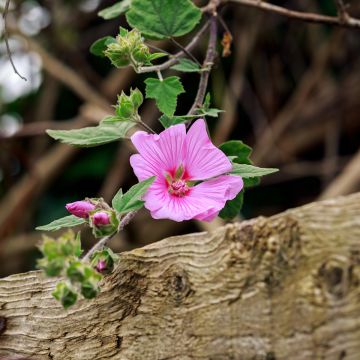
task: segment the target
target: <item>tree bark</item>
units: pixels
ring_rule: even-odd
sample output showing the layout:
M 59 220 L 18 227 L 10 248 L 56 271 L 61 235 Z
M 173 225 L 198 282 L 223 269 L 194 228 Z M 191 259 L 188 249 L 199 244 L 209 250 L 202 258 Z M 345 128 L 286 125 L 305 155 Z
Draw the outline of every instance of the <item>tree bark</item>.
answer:
M 310 360 L 314 359 L 339 360 L 359 360 L 360 354 L 360 193 L 349 196 L 308 205 L 268 218 L 262 217 L 223 227 L 209 233 L 201 233 L 169 238 L 154 244 L 120 255 L 120 260 L 114 272 L 104 279 L 101 293 L 94 301 L 83 301 L 66 311 L 51 297 L 54 280 L 44 278 L 39 271 L 15 275 L 0 280 L 0 358 L 17 359 L 21 356 L 30 359 L 125 359 L 217 359 Z

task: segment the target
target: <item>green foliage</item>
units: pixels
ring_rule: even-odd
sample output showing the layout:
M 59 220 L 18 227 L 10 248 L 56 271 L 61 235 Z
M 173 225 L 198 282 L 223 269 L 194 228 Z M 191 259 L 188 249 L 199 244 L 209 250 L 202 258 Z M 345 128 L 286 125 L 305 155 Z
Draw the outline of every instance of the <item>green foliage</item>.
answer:
M 202 107 L 200 107 L 197 111 L 198 116 L 203 116 L 218 117 L 219 113 L 224 111 L 216 108 L 210 108 L 210 104 L 211 100 L 210 94 L 208 93 L 205 98 L 205 100 Z
M 55 290 L 52 293 L 53 297 L 59 301 L 63 306 L 65 309 L 75 304 L 77 299 L 77 294 L 73 287 L 69 284 L 66 282 L 60 281 L 62 282 L 57 283 Z
M 240 176 L 243 178 L 250 178 L 259 177 L 267 175 L 274 173 L 278 171 L 278 169 L 274 168 L 262 168 L 250 165 L 233 163 L 233 168 L 231 172 L 231 174 Z
M 250 156 L 252 151 L 251 147 L 250 147 L 239 140 L 230 140 L 220 145 L 219 148 L 221 150 L 228 156 L 232 156 L 233 157 L 232 161 L 236 163 L 243 164 L 251 164 L 251 160 L 250 162 L 249 157 Z
M 106 37 L 101 38 L 96 41 L 92 44 L 90 48 L 90 52 L 94 55 L 102 57 L 106 57 L 104 53 L 107 48 L 108 45 L 112 43 L 116 43 L 116 39 L 110 36 L 106 36 Z
M 143 102 L 143 96 L 141 92 L 137 89 L 130 89 L 130 95 L 128 96 L 122 91 L 121 95 L 118 97 L 118 101 L 116 107 L 115 105 L 115 110 L 116 116 L 109 119 L 102 121 L 104 122 L 129 121 L 138 121 L 139 116 L 137 111 Z
M 88 127 L 80 129 L 68 130 L 47 130 L 48 135 L 55 139 L 67 144 L 80 147 L 91 147 L 101 145 L 115 141 L 126 137 L 127 132 L 137 124 L 132 121 L 126 121 L 118 122 L 110 125 L 108 121 L 104 121 L 104 123 L 94 127 Z
M 170 68 L 172 69 L 183 72 L 200 72 L 201 70 L 201 69 L 198 64 L 197 64 L 193 61 L 189 59 L 179 59 L 179 60 L 178 64 L 175 65 Z
M 231 219 L 238 215 L 242 207 L 244 198 L 244 190 L 242 190 L 233 200 L 227 201 L 226 206 L 220 211 L 219 216 L 224 219 Z
M 189 0 L 166 1 L 162 0 L 132 0 L 131 7 L 126 16 L 129 24 L 143 33 L 146 37 L 158 39 L 181 36 L 190 32 L 197 25 L 201 18 L 201 11 Z
M 188 121 L 193 119 L 195 117 L 193 116 L 176 116 L 170 117 L 164 114 L 159 118 L 160 123 L 162 124 L 164 128 L 168 128 L 171 126 L 183 123 L 185 123 Z
M 149 78 L 145 80 L 146 86 L 146 97 L 149 98 L 155 99 L 157 105 L 161 112 L 162 112 L 171 118 L 174 113 L 177 105 L 177 99 L 178 95 L 185 92 L 179 77 L 173 76 L 162 80 L 154 78 Z
M 131 0 L 122 0 L 109 7 L 106 8 L 98 12 L 98 15 L 103 18 L 103 19 L 108 20 L 118 17 L 124 13 L 129 9 L 131 4 Z
M 123 195 L 119 191 L 115 196 L 113 200 L 113 204 L 114 208 L 117 212 L 121 214 L 140 209 L 144 203 L 141 199 L 144 194 L 154 181 L 156 177 L 153 176 L 133 186 Z
M 78 260 L 82 253 L 81 247 L 80 232 L 76 235 L 70 230 L 63 234 L 57 239 L 44 236 L 43 243 L 38 247 L 44 257 L 38 260 L 38 268 L 42 269 L 47 276 L 62 276 L 66 278 L 66 281 L 62 281 L 57 284 L 53 294 L 56 299 L 61 302 L 65 309 L 75 303 L 78 297 L 79 290 L 85 298 L 93 298 L 99 291 L 98 283 L 102 279 L 102 275 L 97 272 L 91 265 Z M 116 261 L 116 256 L 112 256 L 112 261 Z
M 43 231 L 56 231 L 62 228 L 67 228 L 77 226 L 82 224 L 85 223 L 85 219 L 79 218 L 73 215 L 69 215 L 59 219 L 55 220 L 50 223 L 46 225 L 36 227 L 36 230 Z

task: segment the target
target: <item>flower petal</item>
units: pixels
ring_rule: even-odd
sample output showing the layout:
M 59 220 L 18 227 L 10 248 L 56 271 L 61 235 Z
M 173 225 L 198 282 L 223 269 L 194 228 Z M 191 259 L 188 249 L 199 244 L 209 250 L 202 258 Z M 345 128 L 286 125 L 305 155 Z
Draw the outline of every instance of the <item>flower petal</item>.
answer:
M 131 140 L 146 164 L 147 170 L 152 172 L 153 175 L 158 174 L 163 174 L 167 172 L 171 174 L 176 171 L 176 170 L 183 161 L 185 151 L 184 146 L 186 135 L 185 124 L 178 124 L 165 130 L 158 135 L 156 134 L 151 134 L 141 131 L 137 131 L 131 138 Z M 136 158 L 133 162 L 139 165 L 140 158 Z
M 205 122 L 203 119 L 199 119 L 191 127 L 186 136 L 186 152 L 185 165 L 189 180 L 205 180 L 225 173 L 231 171 L 232 167 L 231 163 L 223 152 L 213 145 L 208 135 Z
M 188 194 L 182 197 L 178 197 L 173 195 L 168 192 L 166 181 L 165 179 L 157 179 L 148 190 L 144 198 L 145 202 L 145 207 L 151 212 L 151 216 L 156 219 L 170 219 L 176 221 L 181 221 L 193 219 L 193 218 L 204 221 L 209 221 L 213 220 L 224 206 L 227 200 L 231 200 L 240 192 L 243 187 L 243 182 L 241 177 L 236 176 L 224 175 L 204 182 L 191 188 Z

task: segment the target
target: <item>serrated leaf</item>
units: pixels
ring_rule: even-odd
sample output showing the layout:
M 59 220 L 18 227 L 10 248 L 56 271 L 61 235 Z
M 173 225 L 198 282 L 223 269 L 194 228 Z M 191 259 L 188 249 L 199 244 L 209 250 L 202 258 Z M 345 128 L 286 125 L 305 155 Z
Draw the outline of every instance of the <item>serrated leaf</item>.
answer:
M 77 226 L 82 224 L 85 223 L 85 219 L 79 218 L 73 215 L 70 215 L 56 220 L 46 225 L 36 227 L 36 230 L 45 231 L 54 231 L 58 230 L 62 228 L 67 228 Z
M 131 4 L 131 9 L 127 12 L 126 17 L 129 24 L 133 27 L 138 29 L 144 36 L 157 39 L 181 36 L 190 32 L 197 24 L 201 18 L 201 11 L 189 0 L 179 0 L 175 1 L 163 0 L 133 0 Z
M 221 150 L 228 156 L 230 156 L 234 157 L 232 161 L 236 163 L 246 164 L 251 165 L 251 161 L 249 159 L 249 155 L 250 157 L 252 151 L 251 147 L 250 147 L 239 140 L 230 140 L 220 145 L 219 148 Z
M 144 194 L 154 181 L 156 177 L 153 176 L 133 186 L 121 197 L 120 201 L 116 205 L 115 210 L 120 213 L 125 213 L 136 210 L 140 209 L 144 203 L 141 199 Z
M 157 105 L 161 112 L 162 112 L 171 118 L 174 113 L 177 105 L 177 99 L 178 95 L 185 92 L 180 80 L 180 78 L 176 76 L 174 76 L 163 79 L 163 81 L 155 78 L 149 78 L 145 80 L 146 86 L 146 98 L 150 98 L 155 99 Z
M 122 0 L 109 7 L 105 8 L 98 12 L 98 16 L 99 16 L 106 20 L 112 19 L 117 17 L 121 15 L 127 11 L 130 7 L 131 3 L 131 0 Z
M 244 190 L 243 190 L 232 200 L 227 201 L 224 208 L 220 211 L 219 216 L 224 219 L 231 219 L 238 215 L 239 215 L 241 209 L 243 204 L 244 192 Z
M 170 68 L 172 69 L 183 72 L 197 72 L 201 71 L 201 69 L 198 64 L 197 64 L 193 61 L 189 59 L 180 59 L 178 63 Z
M 111 43 L 116 43 L 116 39 L 110 36 L 106 36 L 97 40 L 91 45 L 90 49 L 90 53 L 91 53 L 94 55 L 102 57 L 105 57 L 104 52 L 107 48 L 107 44 L 108 45 Z
M 136 124 L 134 122 L 126 121 L 121 121 L 113 125 L 107 124 L 101 125 L 94 127 L 88 127 L 80 129 L 68 130 L 47 130 L 48 135 L 55 139 L 60 141 L 60 142 L 80 147 L 91 147 L 100 145 L 112 142 L 126 137 L 126 133 Z
M 112 207 L 116 210 L 118 208 L 120 208 L 121 202 L 122 196 L 123 198 L 123 193 L 121 187 L 118 192 L 115 195 L 112 200 Z
M 241 164 L 233 163 L 233 168 L 231 172 L 231 174 L 236 175 L 238 175 L 245 179 L 248 178 L 258 177 L 268 175 L 274 173 L 278 171 L 278 169 L 274 168 L 262 168 L 251 165 L 245 164 Z

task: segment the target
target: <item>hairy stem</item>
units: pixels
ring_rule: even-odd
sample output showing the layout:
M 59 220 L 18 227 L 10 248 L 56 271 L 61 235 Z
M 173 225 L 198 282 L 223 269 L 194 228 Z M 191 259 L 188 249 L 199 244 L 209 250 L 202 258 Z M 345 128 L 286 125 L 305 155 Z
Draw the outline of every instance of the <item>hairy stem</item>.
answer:
M 102 250 L 107 243 L 115 234 L 115 233 L 112 234 L 104 237 L 99 240 L 88 252 L 83 258 L 82 261 L 85 262 L 89 261 L 91 259 L 92 255 L 98 251 Z M 124 228 L 133 218 L 136 215 L 137 211 L 132 211 L 125 215 L 122 220 L 121 220 L 118 228 L 118 232 L 122 231 Z

